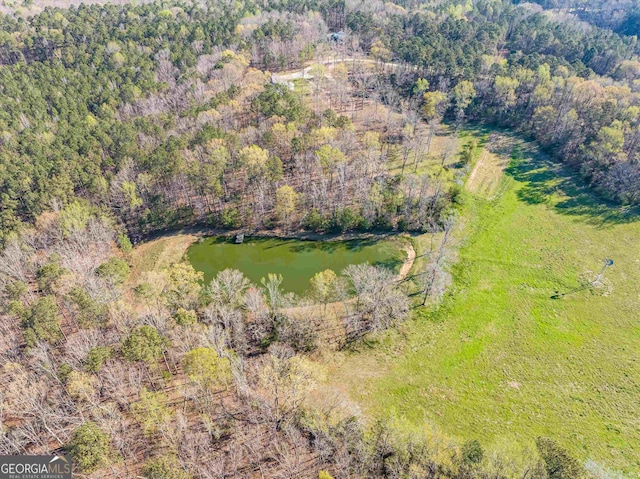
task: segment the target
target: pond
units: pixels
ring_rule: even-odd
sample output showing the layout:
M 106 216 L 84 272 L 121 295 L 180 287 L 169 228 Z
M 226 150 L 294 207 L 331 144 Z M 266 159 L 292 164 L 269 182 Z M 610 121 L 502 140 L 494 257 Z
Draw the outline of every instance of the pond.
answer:
M 339 274 L 347 265 L 365 263 L 387 266 L 397 273 L 406 257 L 402 239 L 363 239 L 343 241 L 318 241 L 257 237 L 246 238 L 242 244 L 234 244 L 233 238 L 219 236 L 207 238 L 191 246 L 187 253 L 188 259 L 195 269 L 204 273 L 205 283 L 209 283 L 218 272 L 228 268 L 238 269 L 256 285 L 271 272 L 283 275 L 282 287 L 285 291 L 302 294 L 309 288 L 311 276 L 328 268 Z

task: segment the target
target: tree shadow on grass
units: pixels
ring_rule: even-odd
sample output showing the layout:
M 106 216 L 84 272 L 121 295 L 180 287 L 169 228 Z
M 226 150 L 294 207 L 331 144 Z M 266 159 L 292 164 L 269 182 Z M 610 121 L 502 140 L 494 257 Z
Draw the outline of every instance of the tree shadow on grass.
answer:
M 606 200 L 599 196 L 585 183 L 577 178 L 578 173 L 559 163 L 554 161 L 531 145 L 525 144 L 515 150 L 506 172 L 522 185 L 517 191 L 517 195 L 520 200 L 530 204 L 546 204 L 558 213 L 575 217 L 589 224 L 599 228 L 606 228 L 619 224 L 633 223 L 640 220 L 640 207 L 624 206 Z

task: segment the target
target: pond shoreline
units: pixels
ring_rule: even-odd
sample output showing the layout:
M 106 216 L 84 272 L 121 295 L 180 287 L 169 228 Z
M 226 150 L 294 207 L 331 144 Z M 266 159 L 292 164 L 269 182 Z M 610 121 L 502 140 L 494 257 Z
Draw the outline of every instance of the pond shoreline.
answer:
M 217 236 L 232 237 L 238 234 L 243 234 L 247 237 L 257 237 L 304 240 L 315 241 L 346 241 L 360 239 L 382 239 L 394 237 L 404 237 L 409 238 L 423 233 L 391 231 L 354 232 L 336 233 L 321 233 L 312 231 L 298 230 L 287 232 L 280 230 L 261 229 L 257 230 L 249 230 L 242 228 L 232 230 L 221 228 L 202 226 L 196 226 L 198 225 L 181 228 L 160 230 L 144 235 L 136 235 L 139 239 L 133 242 L 135 245 L 139 245 L 162 238 L 180 235 L 192 235 L 199 238 L 213 236 Z
M 148 272 L 163 269 L 176 262 L 187 261 L 187 253 L 190 248 L 199 244 L 210 237 L 217 237 L 232 241 L 235 235 L 239 233 L 245 233 L 245 240 L 258 239 L 272 239 L 295 240 L 325 243 L 335 243 L 355 241 L 399 241 L 399 250 L 405 253 L 394 281 L 400 282 L 407 277 L 415 264 L 416 253 L 413 235 L 402 232 L 379 232 L 331 234 L 325 234 L 313 232 L 295 231 L 286 233 L 278 230 L 259 230 L 249 233 L 245 230 L 225 230 L 227 229 L 195 226 L 191 227 L 160 231 L 146 237 L 144 241 L 139 241 L 134 247 L 134 258 L 132 268 L 132 278 L 140 279 Z
M 204 273 L 206 283 L 215 276 L 216 271 L 232 268 L 240 270 L 254 283 L 271 273 L 284 275 L 283 289 L 299 294 L 303 291 L 302 284 L 307 284 L 315 273 L 328 269 L 339 272 L 349 265 L 362 263 L 379 264 L 393 271 L 393 279 L 402 280 L 412 267 L 415 254 L 411 240 L 407 237 L 394 235 L 372 235 L 352 237 L 331 238 L 334 240 L 315 241 L 305 238 L 284 238 L 280 236 L 253 236 L 245 238 L 244 244 L 235 244 L 233 235 L 222 235 L 202 236 L 179 234 L 176 238 L 182 238 L 189 243 L 185 258 L 195 269 Z

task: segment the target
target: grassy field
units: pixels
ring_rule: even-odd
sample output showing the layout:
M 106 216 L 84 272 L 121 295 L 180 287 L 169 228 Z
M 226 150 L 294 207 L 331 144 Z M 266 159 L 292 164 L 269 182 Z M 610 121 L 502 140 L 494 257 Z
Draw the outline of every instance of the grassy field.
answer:
M 489 450 L 529 448 L 537 436 L 551 436 L 583 460 L 592 459 L 605 466 L 637 477 L 640 467 L 640 217 L 636 212 L 602 203 L 583 187 L 575 184 L 566 170 L 540 156 L 531 146 L 512 138 L 508 151 L 489 152 L 485 158 L 493 173 L 477 172 L 482 181 L 471 182 L 464 214 L 463 242 L 458 251 L 459 261 L 452 269 L 454 284 L 438 310 L 419 310 L 401 332 L 392 332 L 364 350 L 336 356 L 330 370 L 328 387 L 347 391 L 370 418 L 390 417 L 405 428 L 430 430 L 460 440 L 476 438 Z M 604 288 L 587 288 L 554 300 L 553 296 L 577 289 L 596 277 L 606 257 L 616 262 L 607 272 Z M 496 166 L 495 155 L 513 154 L 504 176 Z
M 181 261 L 188 248 L 197 240 L 196 236 L 188 234 L 176 234 L 160 238 L 138 245 L 132 255 L 132 273 L 129 280 L 133 284 L 144 279 L 145 274 L 149 273 L 158 272 L 174 263 Z

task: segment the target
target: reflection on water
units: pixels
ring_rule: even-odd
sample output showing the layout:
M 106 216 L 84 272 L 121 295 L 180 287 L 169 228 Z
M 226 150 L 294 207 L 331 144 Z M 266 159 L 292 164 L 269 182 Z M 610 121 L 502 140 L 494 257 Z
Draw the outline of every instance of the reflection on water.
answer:
M 398 272 L 405 256 L 396 240 L 359 239 L 344 241 L 318 241 L 272 238 L 246 238 L 243 244 L 234 244 L 233 238 L 219 236 L 208 238 L 192 246 L 187 253 L 189 261 L 198 270 L 203 272 L 207 283 L 220 271 L 229 268 L 234 268 L 243 272 L 252 282 L 257 283 L 269 273 L 283 274 L 283 290 L 301 294 L 309 287 L 309 279 L 317 272 L 330 269 L 339 274 L 349 264 L 367 263 L 385 266 Z

